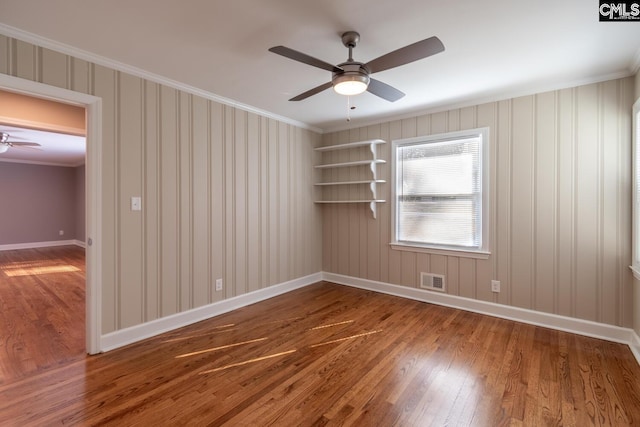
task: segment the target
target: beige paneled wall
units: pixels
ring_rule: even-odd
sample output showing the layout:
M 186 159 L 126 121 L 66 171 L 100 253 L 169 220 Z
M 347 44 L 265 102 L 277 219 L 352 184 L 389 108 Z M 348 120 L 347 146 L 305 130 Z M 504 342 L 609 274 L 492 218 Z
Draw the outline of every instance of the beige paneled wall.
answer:
M 378 219 L 374 220 L 366 207 L 357 205 L 331 205 L 323 207 L 323 271 L 416 288 L 420 271 L 445 274 L 448 294 L 628 327 L 632 325 L 632 277 L 628 268 L 631 257 L 630 241 L 631 137 L 631 108 L 634 98 L 634 79 L 622 79 L 458 109 L 323 135 L 322 144 L 329 145 L 380 137 L 389 143 L 378 147 L 378 156 L 390 162 L 391 140 L 430 134 L 488 126 L 491 140 L 490 159 L 491 194 L 490 235 L 491 256 L 486 260 L 394 250 L 389 247 L 391 226 L 390 164 L 381 165 L 379 177 L 388 181 L 380 186 L 380 196 L 388 202 L 378 205 Z M 496 295 L 490 291 L 490 279 L 501 280 L 502 292 Z M 347 156 L 352 154 L 338 151 L 336 156 Z
M 103 189 L 102 332 L 107 333 L 321 271 L 321 211 L 313 202 L 313 146 L 318 144 L 320 136 L 310 131 L 215 102 L 137 77 L 5 37 L 0 35 L 0 72 L 101 97 L 103 101 L 102 169 Z M 131 196 L 142 196 L 142 212 L 132 212 L 129 207 Z M 224 292 L 216 292 L 211 288 L 216 278 L 224 278 Z

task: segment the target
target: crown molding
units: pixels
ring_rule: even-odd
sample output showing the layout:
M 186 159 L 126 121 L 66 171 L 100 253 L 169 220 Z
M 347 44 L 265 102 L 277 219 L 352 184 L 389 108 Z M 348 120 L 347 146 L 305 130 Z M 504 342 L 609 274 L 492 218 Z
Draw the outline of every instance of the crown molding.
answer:
M 233 100 L 160 75 L 132 66 L 62 43 L 4 24 L 0 22 L 0 34 L 42 47 L 92 63 L 106 67 L 138 77 L 216 102 L 288 124 L 322 134 L 324 130 L 287 117 L 282 116 L 245 104 Z
M 635 75 L 636 73 L 640 72 L 640 48 L 639 48 L 634 56 L 630 67 L 631 73 Z

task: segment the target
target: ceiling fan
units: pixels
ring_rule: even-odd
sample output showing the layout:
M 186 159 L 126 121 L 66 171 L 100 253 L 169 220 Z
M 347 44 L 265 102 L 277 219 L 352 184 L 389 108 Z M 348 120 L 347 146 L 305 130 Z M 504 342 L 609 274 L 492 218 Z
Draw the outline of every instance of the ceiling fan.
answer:
M 42 145 L 34 142 L 25 142 L 9 141 L 10 134 L 4 132 L 0 132 L 0 154 L 6 152 L 9 148 L 14 147 L 38 147 Z
M 357 62 L 353 59 L 352 52 L 361 38 L 358 32 L 348 31 L 342 34 L 342 44 L 349 49 L 349 55 L 347 61 L 336 65 L 332 65 L 328 63 L 284 46 L 276 46 L 269 49 L 269 51 L 306 64 L 332 72 L 332 78 L 330 82 L 322 84 L 291 99 L 288 101 L 299 101 L 321 92 L 331 87 L 338 93 L 344 95 L 356 95 L 366 91 L 393 103 L 403 97 L 404 93 L 389 85 L 370 77 L 371 74 L 400 66 L 431 56 L 444 51 L 444 46 L 440 40 L 434 36 L 393 51 L 366 63 Z

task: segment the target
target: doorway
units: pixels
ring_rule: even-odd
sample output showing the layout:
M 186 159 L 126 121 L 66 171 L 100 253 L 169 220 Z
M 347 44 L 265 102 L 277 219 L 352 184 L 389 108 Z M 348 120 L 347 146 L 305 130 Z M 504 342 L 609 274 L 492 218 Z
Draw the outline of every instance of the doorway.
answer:
M 85 169 L 86 255 L 85 321 L 86 353 L 95 354 L 101 352 L 101 243 L 102 239 L 101 216 L 101 165 L 100 161 L 101 145 L 102 100 L 97 97 L 6 75 L 0 73 L 0 90 L 77 106 L 85 108 L 86 114 L 86 148 L 87 152 Z

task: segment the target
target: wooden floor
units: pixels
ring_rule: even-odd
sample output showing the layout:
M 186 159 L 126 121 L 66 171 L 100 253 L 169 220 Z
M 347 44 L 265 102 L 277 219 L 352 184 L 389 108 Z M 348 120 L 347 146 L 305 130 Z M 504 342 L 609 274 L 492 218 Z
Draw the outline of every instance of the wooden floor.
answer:
M 45 312 L 54 317 L 49 329 L 58 329 L 56 321 L 67 316 L 25 300 L 32 294 L 55 295 L 62 285 L 53 272 L 30 278 L 0 274 L 0 300 L 2 304 L 2 331 L 0 401 L 0 426 L 102 425 L 129 426 L 133 425 L 330 426 L 487 426 L 510 425 L 543 426 L 636 425 L 640 424 L 640 368 L 627 346 L 323 282 L 212 319 L 98 356 L 73 355 L 73 344 L 61 345 L 53 333 L 46 340 L 39 329 L 48 327 L 41 319 Z M 2 257 L 2 263 L 28 262 L 19 251 Z M 19 311 L 19 295 L 24 295 L 24 314 L 6 315 L 5 310 Z M 61 361 L 55 357 L 62 346 L 71 350 Z M 66 254 L 60 264 L 73 264 L 73 256 Z M 73 295 L 77 311 L 83 311 L 82 303 Z M 72 304 L 62 298 L 51 298 L 61 304 Z M 35 322 L 31 327 L 22 327 L 22 322 Z M 70 274 L 69 283 L 80 279 Z
M 84 249 L 76 246 L 9 251 L 0 251 L 0 385 L 83 357 L 85 352 L 85 260 Z

